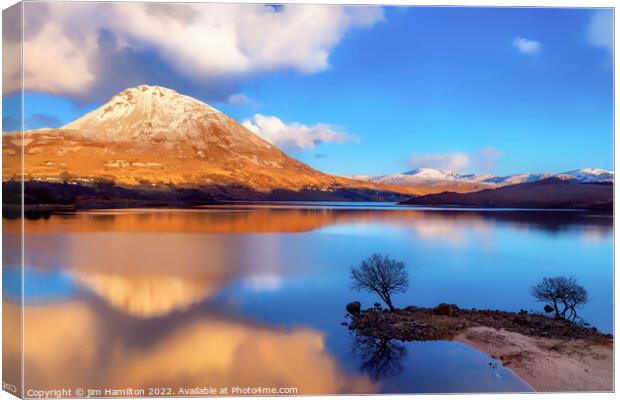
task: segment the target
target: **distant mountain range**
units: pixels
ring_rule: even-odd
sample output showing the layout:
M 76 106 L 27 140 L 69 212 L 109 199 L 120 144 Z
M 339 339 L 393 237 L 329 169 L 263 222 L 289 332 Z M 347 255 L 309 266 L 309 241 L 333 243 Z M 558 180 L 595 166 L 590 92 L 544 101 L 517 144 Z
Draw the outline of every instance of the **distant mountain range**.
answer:
M 427 192 L 400 203 L 410 205 L 456 207 L 495 208 L 557 208 L 613 210 L 613 187 L 614 173 L 608 170 L 587 168 L 569 171 L 560 174 L 542 173 L 530 174 L 526 173 L 500 177 L 487 174 L 461 174 L 450 171 L 422 168 L 400 174 L 387 175 L 367 179 L 371 181 L 409 188 L 426 187 Z
M 443 190 L 451 190 L 457 192 L 466 192 L 488 188 L 493 188 L 521 183 L 534 182 L 553 177 L 564 180 L 572 180 L 583 183 L 613 183 L 614 175 L 613 171 L 588 168 L 564 172 L 559 174 L 543 173 L 525 173 L 506 176 L 496 176 L 488 174 L 462 174 L 447 170 L 441 170 L 429 168 L 420 168 L 408 172 L 372 177 L 356 177 L 373 182 L 395 186 L 415 188 L 421 186 L 430 187 L 439 187 Z

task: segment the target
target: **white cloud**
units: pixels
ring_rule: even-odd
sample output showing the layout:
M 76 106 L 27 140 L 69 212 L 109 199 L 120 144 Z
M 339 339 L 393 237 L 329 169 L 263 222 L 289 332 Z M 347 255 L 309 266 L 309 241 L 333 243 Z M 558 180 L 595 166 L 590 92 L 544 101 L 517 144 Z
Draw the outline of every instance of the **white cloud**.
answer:
M 332 126 L 328 124 L 320 123 L 310 126 L 298 123 L 293 123 L 287 124 L 278 117 L 255 114 L 252 118 L 244 121 L 243 125 L 250 130 L 281 149 L 289 151 L 300 151 L 306 149 L 311 149 L 322 143 L 331 142 L 341 143 L 351 139 L 351 136 L 337 130 Z
M 485 170 L 492 169 L 496 166 L 496 160 L 504 155 L 503 151 L 493 147 L 486 147 L 474 152 L 469 153 L 465 152 L 430 154 L 414 154 L 407 160 L 407 164 L 413 168 L 426 168 L 443 169 L 458 172 L 470 172 L 469 169 L 474 168 Z
M 541 43 L 535 40 L 528 39 L 520 37 L 516 37 L 512 42 L 515 47 L 522 53 L 528 54 L 532 54 L 537 53 L 540 49 Z
M 383 8 L 370 6 L 289 5 L 273 7 L 256 4 L 197 4 L 129 3 L 78 3 L 66 2 L 38 3 L 25 3 L 26 29 L 24 53 L 27 65 L 25 86 L 29 89 L 61 94 L 82 94 L 90 89 L 96 80 L 104 76 L 123 73 L 136 74 L 131 67 L 142 60 L 137 56 L 149 51 L 155 52 L 172 70 L 193 81 L 202 83 L 280 69 L 290 69 L 303 73 L 315 73 L 329 68 L 329 55 L 347 31 L 354 27 L 369 27 L 383 19 Z M 105 62 L 117 54 L 134 59 L 123 62 Z M 117 71 L 101 71 L 104 67 Z
M 476 153 L 482 158 L 495 159 L 500 157 L 503 156 L 504 152 L 494 147 L 489 146 L 481 149 Z
M 414 168 L 426 168 L 445 169 L 453 171 L 463 171 L 470 165 L 471 161 L 470 155 L 465 153 L 447 153 L 445 154 L 413 155 L 409 158 L 408 163 Z
M 21 55 L 22 51 L 21 44 L 21 35 L 22 31 L 21 16 L 22 4 L 15 5 L 2 11 L 2 65 L 3 93 L 9 93 L 21 89 L 21 78 L 22 68 Z
M 604 48 L 611 52 L 613 51 L 613 12 L 610 10 L 598 10 L 593 13 L 587 28 L 587 38 L 591 45 Z
M 228 97 L 227 102 L 227 103 L 235 105 L 245 105 L 250 103 L 250 99 L 245 95 L 241 93 L 235 93 L 237 94 L 232 94 Z
M 29 89 L 51 93 L 63 93 L 74 94 L 90 86 L 97 77 L 90 67 L 91 60 L 96 54 L 96 38 L 92 36 L 85 36 L 81 44 L 77 44 L 65 36 L 62 28 L 53 23 L 43 26 L 38 36 L 25 42 L 24 49 L 24 86 Z

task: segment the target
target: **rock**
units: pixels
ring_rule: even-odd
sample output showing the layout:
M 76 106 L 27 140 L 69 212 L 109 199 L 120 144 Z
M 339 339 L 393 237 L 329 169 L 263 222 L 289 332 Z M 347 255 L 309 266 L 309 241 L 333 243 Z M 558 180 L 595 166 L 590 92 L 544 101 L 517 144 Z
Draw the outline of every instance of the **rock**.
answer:
M 446 316 L 452 316 L 457 315 L 459 311 L 459 307 L 454 304 L 440 303 L 442 304 L 437 305 L 433 310 L 433 314 L 435 315 Z
M 544 307 L 544 311 L 547 313 L 550 313 L 554 311 L 554 308 L 553 307 L 549 305 L 545 305 Z
M 497 312 L 490 310 L 479 310 L 475 313 L 470 309 L 459 309 L 456 305 L 443 303 L 438 305 L 434 308 L 410 307 L 392 313 L 386 310 L 379 310 L 373 307 L 363 311 L 357 301 L 347 306 L 347 315 L 350 321 L 348 329 L 365 336 L 408 341 L 433 340 L 450 340 L 468 327 L 474 327 L 481 326 L 499 330 L 504 329 L 528 336 L 570 339 L 607 338 L 604 334 L 598 332 L 592 328 L 574 324 L 568 321 L 536 313 Z M 437 315 L 449 316 L 447 318 L 438 318 Z
M 350 313 L 351 315 L 356 316 L 360 314 L 361 310 L 361 303 L 357 301 L 356 301 L 348 304 L 347 303 L 346 310 L 346 311 Z

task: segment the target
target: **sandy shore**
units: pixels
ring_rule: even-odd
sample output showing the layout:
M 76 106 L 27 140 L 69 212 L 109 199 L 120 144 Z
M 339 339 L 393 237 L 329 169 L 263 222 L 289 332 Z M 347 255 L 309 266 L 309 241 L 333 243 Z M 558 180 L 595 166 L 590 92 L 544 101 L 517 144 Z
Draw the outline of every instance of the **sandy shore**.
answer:
M 484 352 L 499 360 L 536 391 L 546 392 L 595 391 L 613 391 L 613 336 L 603 333 L 592 327 L 577 325 L 564 320 L 524 311 L 518 313 L 494 310 L 461 309 L 455 305 L 441 304 L 434 308 L 427 308 L 411 306 L 391 312 L 377 308 L 362 310 L 358 303 L 346 305 L 350 315 L 349 329 L 362 336 L 408 341 L 455 340 Z
M 486 327 L 471 327 L 460 333 L 455 340 L 484 352 L 499 360 L 536 391 L 545 392 L 589 391 L 613 391 L 613 343 L 609 341 L 601 341 L 582 339 L 559 339 L 528 336 L 518 333 L 505 330 Z

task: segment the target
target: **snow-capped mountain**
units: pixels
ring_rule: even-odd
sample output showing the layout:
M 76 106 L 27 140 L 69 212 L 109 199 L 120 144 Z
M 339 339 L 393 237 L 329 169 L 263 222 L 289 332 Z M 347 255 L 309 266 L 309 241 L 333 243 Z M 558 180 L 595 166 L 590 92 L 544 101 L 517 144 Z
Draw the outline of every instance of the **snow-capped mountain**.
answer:
M 552 177 L 568 180 L 574 180 L 583 183 L 613 183 L 614 179 L 614 172 L 602 169 L 583 168 L 585 169 L 574 170 L 556 174 L 547 173 L 525 174 L 520 174 L 497 178 L 497 181 L 484 181 L 506 185 L 533 182 Z
M 518 174 L 500 177 L 496 176 L 489 178 L 483 181 L 486 183 L 502 186 L 523 183 L 533 182 L 553 176 L 553 174 L 547 173 L 537 173 L 533 174 L 527 173 Z
M 83 132 L 92 138 L 109 141 L 150 141 L 157 140 L 159 136 L 165 135 L 164 139 L 168 141 L 173 140 L 195 139 L 201 135 L 201 128 L 214 123 L 227 123 L 227 117 L 216 109 L 194 98 L 180 94 L 173 90 L 164 87 L 144 85 L 127 89 L 113 96 L 107 103 L 62 127 L 64 129 Z
M 406 172 L 367 178 L 370 179 L 369 180 L 386 184 L 399 185 L 415 184 L 416 185 L 431 184 L 449 182 L 480 182 L 493 177 L 492 175 L 480 174 L 470 174 L 464 175 L 448 170 L 441 170 L 430 168 L 420 168 Z
M 601 169 L 594 169 L 588 168 L 570 171 L 558 174 L 544 173 L 525 173 L 506 176 L 496 176 L 488 174 L 462 174 L 447 170 L 441 170 L 429 168 L 421 168 L 406 172 L 366 178 L 371 181 L 398 186 L 413 186 L 424 185 L 435 186 L 437 185 L 447 187 L 453 185 L 476 184 L 477 188 L 492 187 L 497 187 L 523 183 L 535 182 L 546 178 L 555 177 L 566 180 L 573 180 L 584 183 L 606 183 L 613 182 L 614 172 Z
M 190 188 L 224 188 L 229 192 L 239 193 L 254 192 L 269 193 L 274 190 L 299 191 L 305 190 L 324 193 L 355 191 L 364 198 L 362 192 L 378 194 L 387 193 L 394 195 L 396 191 L 379 183 L 335 176 L 318 171 L 303 163 L 288 156 L 282 151 L 223 113 L 198 100 L 163 87 L 143 85 L 121 91 L 100 107 L 58 129 L 40 129 L 24 132 L 25 168 L 32 180 L 49 182 L 70 181 L 86 184 L 103 180 L 131 186 L 151 187 L 163 185 Z M 21 151 L 20 132 L 14 137 L 6 133 L 3 142 L 3 154 L 8 157 Z M 19 172 L 5 169 L 5 176 L 13 176 Z M 399 192 L 409 193 L 402 188 L 397 188 Z M 220 189 L 209 189 L 211 193 Z
M 614 179 L 614 172 L 602 169 L 585 168 L 585 169 L 574 170 L 555 175 L 559 178 L 564 179 L 574 179 L 581 182 L 588 183 L 613 183 Z

